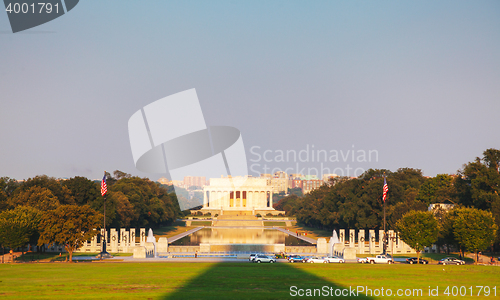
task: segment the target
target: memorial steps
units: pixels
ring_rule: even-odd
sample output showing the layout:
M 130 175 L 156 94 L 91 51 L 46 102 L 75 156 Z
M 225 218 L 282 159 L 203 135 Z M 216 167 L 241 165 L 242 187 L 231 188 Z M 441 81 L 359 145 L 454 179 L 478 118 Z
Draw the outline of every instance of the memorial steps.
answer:
M 241 215 L 236 212 L 231 212 L 229 215 L 225 210 L 224 215 L 219 216 L 213 219 L 212 226 L 219 227 L 250 227 L 263 226 L 263 221 L 252 215 Z

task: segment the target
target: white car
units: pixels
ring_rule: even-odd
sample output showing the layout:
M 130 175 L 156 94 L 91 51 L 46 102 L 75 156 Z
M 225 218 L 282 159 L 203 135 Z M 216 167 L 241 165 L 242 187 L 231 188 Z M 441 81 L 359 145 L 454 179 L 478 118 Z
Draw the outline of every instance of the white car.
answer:
M 324 259 L 325 258 L 315 257 L 311 257 L 306 260 L 307 263 L 327 263 L 329 262 Z
M 267 263 L 265 262 L 271 263 L 275 263 L 276 261 L 277 260 L 273 257 L 265 255 L 259 254 L 257 255 L 256 255 L 253 261 L 253 262 L 258 263 Z
M 367 258 L 357 258 L 357 262 L 360 263 L 368 263 L 368 262 Z
M 342 258 L 335 256 L 328 256 L 330 257 L 326 257 L 323 259 L 329 263 L 345 263 L 345 260 Z

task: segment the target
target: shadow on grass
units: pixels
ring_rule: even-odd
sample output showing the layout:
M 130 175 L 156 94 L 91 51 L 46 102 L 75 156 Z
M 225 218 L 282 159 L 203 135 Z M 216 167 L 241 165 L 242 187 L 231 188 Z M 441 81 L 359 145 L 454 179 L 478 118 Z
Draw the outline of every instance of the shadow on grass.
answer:
M 361 293 L 356 293 L 356 286 L 343 286 L 314 275 L 286 263 L 265 264 L 247 263 L 218 263 L 171 293 L 162 298 L 164 299 L 278 299 L 300 298 L 304 297 L 327 298 L 335 297 L 345 299 L 373 299 Z M 329 268 L 333 274 L 336 270 L 329 264 L 314 266 L 321 268 Z

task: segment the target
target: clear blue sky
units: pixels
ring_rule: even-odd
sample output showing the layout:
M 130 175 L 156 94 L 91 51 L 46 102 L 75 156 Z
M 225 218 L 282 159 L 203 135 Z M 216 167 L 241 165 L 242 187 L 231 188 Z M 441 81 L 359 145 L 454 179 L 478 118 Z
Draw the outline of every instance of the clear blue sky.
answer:
M 453 173 L 488 148 L 500 148 L 500 1 L 137 1 L 108 1 L 84 0 L 65 16 L 24 32 L 12 34 L 6 12 L 0 12 L 0 52 L 2 59 L 0 70 L 0 175 L 23 180 L 41 174 L 57 177 L 84 176 L 93 179 L 102 177 L 102 171 L 118 170 L 155 180 L 163 175 L 142 173 L 135 169 L 128 139 L 127 121 L 134 112 L 155 100 L 191 88 L 196 88 L 207 124 L 233 126 L 241 130 L 252 175 L 269 168 L 330 168 L 384 168 L 392 170 L 402 167 L 420 168 L 429 177 L 442 173 Z M 350 160 L 337 162 L 296 161 L 280 162 L 273 156 L 280 151 L 298 151 L 313 149 L 337 152 L 377 150 L 378 160 L 359 162 Z M 269 161 L 254 161 L 267 150 Z

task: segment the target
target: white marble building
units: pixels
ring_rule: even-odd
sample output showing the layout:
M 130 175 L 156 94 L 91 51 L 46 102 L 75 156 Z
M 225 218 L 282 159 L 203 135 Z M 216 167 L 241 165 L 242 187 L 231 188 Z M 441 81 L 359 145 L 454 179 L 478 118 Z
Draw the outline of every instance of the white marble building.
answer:
M 224 178 L 210 178 L 210 185 L 204 187 L 204 192 L 203 211 L 213 211 L 217 210 L 232 211 L 275 211 L 272 205 L 272 200 L 273 188 L 265 178 L 241 177 L 226 177 Z

